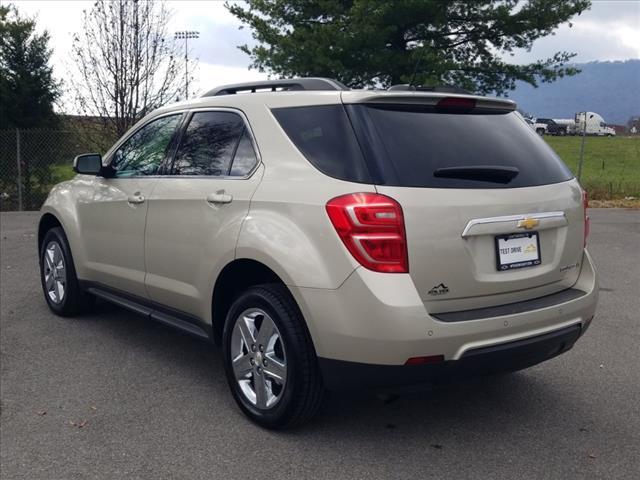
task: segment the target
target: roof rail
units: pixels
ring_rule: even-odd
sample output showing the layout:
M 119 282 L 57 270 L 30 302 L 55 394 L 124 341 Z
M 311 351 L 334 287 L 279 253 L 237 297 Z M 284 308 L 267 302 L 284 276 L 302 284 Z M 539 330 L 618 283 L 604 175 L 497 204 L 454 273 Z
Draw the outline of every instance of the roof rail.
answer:
M 404 84 L 400 84 L 398 85 L 394 85 L 388 88 L 388 91 L 420 91 L 429 92 L 444 93 L 467 94 L 472 95 L 473 93 L 459 87 L 447 85 L 427 86 Z
M 204 94 L 203 97 L 229 95 L 236 94 L 240 92 L 247 92 L 256 93 L 257 90 L 274 92 L 279 91 L 316 91 L 339 90 L 350 90 L 345 85 L 336 80 L 325 78 L 319 78 L 310 77 L 308 78 L 299 78 L 261 81 L 233 84 L 217 87 Z

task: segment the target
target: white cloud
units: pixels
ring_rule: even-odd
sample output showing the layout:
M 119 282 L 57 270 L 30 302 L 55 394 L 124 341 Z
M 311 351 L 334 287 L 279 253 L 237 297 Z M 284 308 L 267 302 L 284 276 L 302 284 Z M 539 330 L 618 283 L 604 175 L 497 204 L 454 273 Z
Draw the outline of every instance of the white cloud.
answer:
M 211 89 L 217 86 L 235 83 L 247 82 L 251 81 L 267 79 L 267 74 L 259 72 L 256 70 L 248 70 L 248 68 L 223 66 L 203 63 L 199 65 L 198 78 L 195 80 L 193 92 L 196 94 L 202 94 Z
M 577 54 L 573 62 L 607 61 L 633 59 L 640 58 L 640 2 L 635 0 L 627 1 L 612 0 L 602 1 L 594 0 L 591 9 L 573 18 L 571 27 L 567 24 L 563 24 L 556 30 L 555 34 L 541 39 L 534 43 L 531 51 L 519 50 L 507 58 L 516 63 L 527 63 L 550 57 L 558 51 L 567 51 Z

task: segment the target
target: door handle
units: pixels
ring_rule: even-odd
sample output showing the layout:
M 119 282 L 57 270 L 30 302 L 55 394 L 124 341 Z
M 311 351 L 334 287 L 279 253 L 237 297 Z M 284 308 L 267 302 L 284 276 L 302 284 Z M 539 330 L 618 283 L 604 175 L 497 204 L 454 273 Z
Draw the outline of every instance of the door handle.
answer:
M 227 204 L 232 202 L 232 195 L 225 193 L 218 193 L 214 194 L 211 194 L 207 196 L 206 200 L 208 203 L 215 204 Z
M 133 195 L 128 196 L 128 203 L 131 204 L 140 204 L 144 202 L 145 201 L 145 197 L 138 192 Z

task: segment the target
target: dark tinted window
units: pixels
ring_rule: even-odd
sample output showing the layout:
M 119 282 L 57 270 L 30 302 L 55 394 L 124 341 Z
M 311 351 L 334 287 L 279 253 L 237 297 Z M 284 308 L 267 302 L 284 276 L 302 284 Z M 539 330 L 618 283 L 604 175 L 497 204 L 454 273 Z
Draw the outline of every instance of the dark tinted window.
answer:
M 180 121 L 181 114 L 162 117 L 147 124 L 138 130 L 114 153 L 111 166 L 115 171 L 115 177 L 125 177 L 145 175 L 154 175 L 158 173 L 158 169 L 165 156 L 167 148 L 174 132 Z
M 396 107 L 359 105 L 352 108 L 361 109 L 357 118 L 367 118 L 368 130 L 376 131 L 372 136 L 379 138 L 382 148 L 373 149 L 369 159 L 376 163 L 375 168 L 383 173 L 382 183 L 389 185 L 419 187 L 466 188 L 506 188 L 531 186 L 562 182 L 572 178 L 572 174 L 550 147 L 514 113 L 500 114 L 477 114 L 439 113 Z M 434 177 L 438 168 L 487 166 L 514 167 L 519 170 L 518 175 L 507 183 L 497 183 L 484 180 Z
M 176 175 L 196 175 L 227 176 L 231 170 L 232 160 L 241 141 L 245 129 L 243 119 L 238 115 L 231 112 L 221 112 L 198 112 L 193 115 L 183 135 L 175 157 L 172 173 Z M 244 156 L 249 155 L 245 150 Z
M 299 107 L 274 109 L 273 113 L 284 130 L 296 146 L 315 167 L 325 174 L 335 178 L 357 182 L 369 182 L 370 178 L 364 160 L 345 110 L 342 105 Z

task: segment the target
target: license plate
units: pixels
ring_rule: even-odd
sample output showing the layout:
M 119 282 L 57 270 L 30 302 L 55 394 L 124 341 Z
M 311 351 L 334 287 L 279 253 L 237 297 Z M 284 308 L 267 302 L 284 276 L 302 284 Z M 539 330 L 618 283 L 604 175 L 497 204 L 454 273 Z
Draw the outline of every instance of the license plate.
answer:
M 541 262 L 540 245 L 538 232 L 524 232 L 505 235 L 495 236 L 497 270 L 502 271 L 539 265 Z

